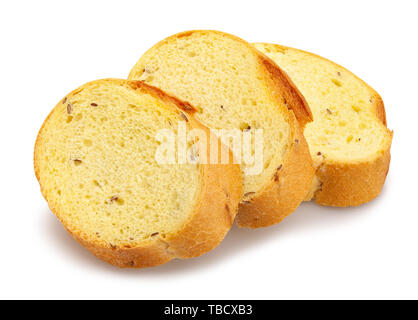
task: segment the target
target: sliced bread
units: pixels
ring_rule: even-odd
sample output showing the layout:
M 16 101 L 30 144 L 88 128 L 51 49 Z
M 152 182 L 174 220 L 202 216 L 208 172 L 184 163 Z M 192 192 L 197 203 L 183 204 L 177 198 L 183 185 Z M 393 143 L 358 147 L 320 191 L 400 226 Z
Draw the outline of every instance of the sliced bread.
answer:
M 159 164 L 154 156 L 160 143 L 156 137 L 159 130 L 165 128 L 176 131 L 178 122 L 186 120 L 187 129 L 209 130 L 194 119 L 193 108 L 189 105 L 183 110 L 185 104 L 157 89 L 140 82 L 114 79 L 107 79 L 87 83 L 69 94 L 57 104 L 44 123 L 37 138 L 34 155 L 34 167 L 43 195 L 52 209 L 69 233 L 96 256 L 116 266 L 141 268 L 160 265 L 174 258 L 188 258 L 198 256 L 216 247 L 224 237 L 232 225 L 242 193 L 240 166 L 232 164 Z
M 306 126 L 304 133 L 309 145 L 310 151 L 316 167 L 316 178 L 307 199 L 314 198 L 317 203 L 324 205 L 345 207 L 359 205 L 367 202 L 378 196 L 383 186 L 389 169 L 392 132 L 387 128 L 384 104 L 379 94 L 363 81 L 346 69 L 322 57 L 296 49 L 273 44 L 257 43 L 255 47 L 276 62 L 291 78 L 305 97 L 312 111 L 314 120 Z
M 241 168 L 243 175 L 243 196 L 236 221 L 238 226 L 255 228 L 268 226 L 279 222 L 296 209 L 310 188 L 314 174 L 314 169 L 306 142 L 302 133 L 303 126 L 311 120 L 311 113 L 305 101 L 284 72 L 279 69 L 276 64 L 245 41 L 232 35 L 216 31 L 188 31 L 167 38 L 154 46 L 141 57 L 129 74 L 130 80 L 142 80 L 192 104 L 197 109 L 196 118 L 212 129 L 263 130 L 263 141 L 261 171 L 257 174 L 248 174 L 247 170 L 251 165 L 242 161 Z M 257 146 L 253 142 L 252 146 L 253 152 Z

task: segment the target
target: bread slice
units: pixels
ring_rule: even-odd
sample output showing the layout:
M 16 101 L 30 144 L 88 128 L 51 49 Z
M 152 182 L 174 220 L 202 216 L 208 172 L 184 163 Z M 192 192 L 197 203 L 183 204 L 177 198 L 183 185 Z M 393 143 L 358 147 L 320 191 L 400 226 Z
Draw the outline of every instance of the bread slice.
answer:
M 42 126 L 35 145 L 34 160 L 35 172 L 40 184 L 42 193 L 52 210 L 70 233 L 84 246 L 98 257 L 116 266 L 141 268 L 160 265 L 174 258 L 188 258 L 198 256 L 216 247 L 224 237 L 234 221 L 242 191 L 241 179 L 239 166 L 232 164 L 159 164 L 155 157 L 159 143 L 155 137 L 160 129 L 166 128 L 176 132 L 178 122 L 186 120 L 187 129 L 209 130 L 194 119 L 192 106 L 182 110 L 185 104 L 157 89 L 137 81 L 107 79 L 87 83 L 68 95 L 55 107 Z
M 384 184 L 389 169 L 392 132 L 387 129 L 385 111 L 383 102 L 379 94 L 363 81 L 346 69 L 322 57 L 300 50 L 272 44 L 259 43 L 254 46 L 275 61 L 279 66 L 285 70 L 300 90 L 308 102 L 313 113 L 314 121 L 306 126 L 304 133 L 309 145 L 312 157 L 317 169 L 316 178 L 308 199 L 314 198 L 317 203 L 324 205 L 345 207 L 359 205 L 367 202 L 378 196 Z
M 237 218 L 237 226 L 254 228 L 268 226 L 279 222 L 296 209 L 310 188 L 314 174 L 314 170 L 307 145 L 302 133 L 303 126 L 311 120 L 311 114 L 304 99 L 288 78 L 269 58 L 255 50 L 253 46 L 243 40 L 232 35 L 216 31 L 187 31 L 167 38 L 154 46 L 141 57 L 129 74 L 129 79 L 142 80 L 194 105 L 197 109 L 196 118 L 204 124 L 213 129 L 263 130 L 263 158 L 261 173 L 249 175 L 247 169 L 251 166 L 247 163 L 241 162 L 244 193 Z M 252 149 L 256 147 L 253 142 Z

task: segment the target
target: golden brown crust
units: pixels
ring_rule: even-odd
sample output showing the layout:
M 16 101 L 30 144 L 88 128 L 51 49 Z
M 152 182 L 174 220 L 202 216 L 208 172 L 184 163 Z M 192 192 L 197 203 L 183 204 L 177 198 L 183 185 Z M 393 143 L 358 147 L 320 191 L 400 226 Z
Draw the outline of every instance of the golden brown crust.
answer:
M 157 266 L 166 263 L 175 258 L 175 255 L 171 253 L 163 242 L 156 240 L 150 243 L 147 243 L 140 247 L 127 248 L 123 247 L 122 248 L 116 247 L 107 247 L 88 240 L 83 238 L 77 233 L 72 232 L 66 228 L 69 233 L 83 246 L 100 259 L 121 268 L 143 268 Z
M 63 224 L 66 230 L 82 245 L 99 258 L 113 265 L 123 268 L 141 268 L 161 265 L 175 258 L 189 258 L 201 255 L 217 246 L 222 240 L 231 227 L 238 209 L 238 204 L 241 198 L 242 188 L 241 173 L 238 165 L 230 164 L 208 165 L 200 165 L 202 185 L 194 208 L 189 220 L 182 229 L 171 235 L 170 234 L 163 238 L 158 235 L 133 246 L 118 246 L 96 240 L 85 235 L 79 230 L 74 229 L 62 219 L 63 213 L 51 202 L 42 185 L 40 179 L 38 151 L 43 129 L 53 110 L 44 122 L 40 130 L 35 144 L 34 159 L 35 175 L 40 183 L 41 193 L 47 201 L 51 210 Z M 115 79 L 105 79 L 93 82 L 111 82 L 135 90 L 145 91 L 189 113 L 188 125 L 193 128 L 199 128 L 208 132 L 208 129 L 195 120 L 192 115 L 194 108 L 190 109 L 190 105 L 166 94 L 161 90 L 138 81 L 131 81 Z M 67 97 L 79 92 L 80 88 L 70 93 Z
M 129 80 L 128 85 L 135 90 L 143 90 L 164 101 L 175 105 L 179 108 L 186 112 L 190 114 L 194 114 L 197 110 L 189 103 L 181 100 L 167 93 L 160 89 L 147 84 L 143 81 L 139 81 Z
M 319 167 L 317 174 L 321 184 L 320 189 L 315 193 L 314 198 L 317 203 L 322 205 L 342 207 L 353 206 L 357 206 L 370 201 L 377 197 L 380 193 L 385 181 L 389 169 L 390 159 L 390 146 L 374 161 L 369 162 L 351 163 L 326 163 Z
M 315 171 L 306 141 L 302 133 L 302 130 L 293 116 L 296 126 L 294 140 L 289 150 L 285 160 L 282 166 L 278 168 L 277 173 L 272 182 L 259 196 L 240 204 L 239 213 L 236 220 L 238 226 L 251 228 L 266 227 L 280 222 L 286 217 L 296 210 L 311 186 Z
M 357 206 L 369 202 L 378 196 L 382 189 L 389 169 L 391 156 L 390 155 L 391 141 L 393 133 L 388 131 L 391 136 L 390 140 L 381 154 L 377 155 L 375 159 L 364 161 L 359 161 L 350 163 L 333 162 L 327 159 L 318 167 L 316 175 L 319 181 L 319 189 L 314 192 L 313 200 L 320 205 L 334 206 L 338 207 Z M 383 100 L 377 92 L 361 79 L 342 66 L 321 56 L 305 51 L 284 46 L 274 44 L 274 46 L 282 50 L 295 50 L 322 59 L 351 74 L 368 88 L 372 94 L 371 101 L 373 103 L 376 117 L 387 127 L 386 115 Z
M 371 98 L 373 103 L 374 103 L 376 116 L 377 116 L 379 120 L 381 120 L 383 124 L 387 127 L 386 114 L 383 100 L 382 99 L 379 94 L 375 93 L 373 97 Z
M 306 100 L 286 73 L 281 69 L 268 57 L 264 55 L 260 57 L 263 65 L 265 66 L 267 70 L 272 76 L 275 83 L 274 88 L 279 90 L 280 94 L 284 99 L 285 104 L 293 111 L 300 125 L 303 127 L 309 122 L 313 121 L 313 116 Z M 281 96 L 275 95 L 280 99 Z

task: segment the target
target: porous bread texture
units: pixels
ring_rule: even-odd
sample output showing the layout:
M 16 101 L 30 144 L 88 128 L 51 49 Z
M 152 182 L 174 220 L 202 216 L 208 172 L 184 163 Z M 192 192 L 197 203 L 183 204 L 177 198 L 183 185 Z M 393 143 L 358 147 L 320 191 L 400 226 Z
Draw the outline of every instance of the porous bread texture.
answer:
M 296 49 L 273 44 L 257 43 L 255 47 L 276 62 L 292 79 L 306 99 L 312 111 L 314 121 L 307 124 L 304 132 L 317 172 L 311 191 L 308 195 L 308 199 L 314 198 L 318 204 L 334 206 L 353 206 L 365 203 L 375 198 L 381 191 L 389 168 L 392 133 L 386 126 L 386 120 L 383 102 L 379 94 L 364 82 L 346 69 L 328 60 L 316 55 Z
M 55 107 L 42 126 L 35 146 L 34 161 L 35 171 L 43 194 L 52 210 L 71 234 L 98 257 L 120 267 L 148 267 L 164 263 L 176 257 L 183 258 L 198 256 L 215 247 L 224 237 L 231 225 L 238 208 L 241 191 L 240 171 L 237 165 L 158 164 L 154 157 L 160 143 L 156 139 L 158 130 L 166 128 L 176 132 L 178 122 L 187 118 L 189 128 L 207 129 L 194 120 L 193 116 L 180 109 L 184 104 L 158 90 L 140 82 L 114 79 L 107 79 L 87 83 L 68 95 Z M 205 198 L 214 198 L 216 203 L 208 203 Z
M 234 36 L 216 31 L 189 31 L 169 37 L 157 44 L 144 54 L 130 72 L 128 79 L 142 80 L 190 103 L 197 109 L 196 118 L 212 129 L 263 129 L 264 146 L 263 155 L 263 171 L 256 175 L 246 175 L 244 172 L 248 165 L 241 163 L 244 194 L 237 219 L 237 224 L 242 227 L 258 227 L 267 226 L 278 222 L 295 210 L 308 191 L 313 177 L 314 171 L 306 144 L 301 131 L 301 126 L 311 120 L 311 114 L 304 100 L 288 78 L 273 62 L 253 48 L 250 44 Z M 297 147 L 299 153 L 296 162 L 304 164 L 295 168 L 293 159 Z M 293 188 L 291 192 L 285 193 L 289 186 Z M 254 142 L 252 146 L 254 153 Z

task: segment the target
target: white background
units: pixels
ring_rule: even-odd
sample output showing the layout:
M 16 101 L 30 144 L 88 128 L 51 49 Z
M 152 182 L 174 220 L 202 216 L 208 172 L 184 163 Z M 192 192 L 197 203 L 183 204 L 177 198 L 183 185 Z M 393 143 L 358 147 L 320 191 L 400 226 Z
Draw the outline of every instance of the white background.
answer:
M 418 268 L 417 149 L 418 105 L 416 96 L 418 89 L 417 1 L 323 1 L 162 1 L 40 1 L 1 1 L 0 8 L 1 154 L 0 229 L 0 298 L 78 298 L 179 299 L 196 298 L 217 299 L 368 298 L 418 298 Z M 120 270 L 97 259 L 81 247 L 66 233 L 41 196 L 33 171 L 32 156 L 36 135 L 45 117 L 65 94 L 88 81 L 108 77 L 126 78 L 130 69 L 145 50 L 166 36 L 189 29 L 217 29 L 235 34 L 249 41 L 274 42 L 314 52 L 338 62 L 360 76 L 380 93 L 385 101 L 389 127 L 394 130 L 391 168 L 384 190 L 378 199 L 362 207 L 343 209 L 323 208 L 311 203 L 305 203 L 280 225 L 254 231 L 234 227 L 220 247 L 202 257 L 185 261 L 177 260 L 156 268 L 141 270 Z

